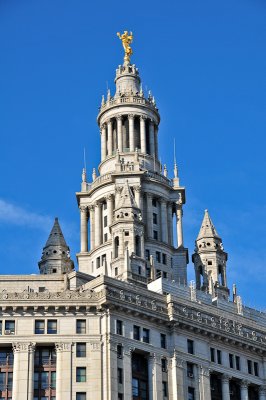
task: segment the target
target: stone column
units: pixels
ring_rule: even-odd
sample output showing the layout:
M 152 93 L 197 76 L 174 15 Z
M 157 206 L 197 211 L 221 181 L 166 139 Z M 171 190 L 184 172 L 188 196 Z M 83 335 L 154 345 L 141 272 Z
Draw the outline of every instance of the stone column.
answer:
M 266 385 L 261 385 L 259 388 L 259 400 L 266 400 Z
M 176 216 L 177 234 L 177 247 L 183 246 L 183 235 L 182 218 L 182 205 L 181 205 L 177 203 L 176 206 Z
M 95 210 L 93 205 L 92 204 L 89 208 L 90 218 L 90 250 L 93 250 L 95 246 Z
M 204 367 L 201 366 L 199 370 L 199 382 L 200 398 L 206 400 L 211 400 L 210 378 L 210 373 L 208 368 Z
M 222 400 L 230 400 L 230 394 L 229 381 L 230 377 L 227 375 L 223 375 L 222 378 Z
M 109 157 L 112 156 L 112 145 L 113 137 L 112 126 L 112 122 L 110 119 L 108 122 L 108 155 Z
M 155 125 L 154 133 L 155 151 L 155 156 L 157 160 L 158 158 L 158 127 L 159 126 Z
M 147 234 L 148 238 L 152 238 L 153 236 L 153 225 L 152 200 L 153 195 L 149 193 L 145 194 L 147 195 Z
M 168 243 L 168 224 L 167 211 L 167 207 L 166 209 L 167 204 L 165 200 L 163 199 L 162 198 L 160 202 L 161 206 L 161 238 L 162 242 Z
M 167 209 L 168 227 L 168 241 L 170 245 L 173 245 L 173 219 L 172 206 L 172 202 L 168 203 Z
M 142 115 L 140 118 L 140 139 L 141 149 L 141 153 L 145 154 L 147 153 L 146 138 L 146 116 Z
M 98 201 L 95 205 L 95 247 L 99 246 L 102 242 L 101 240 L 102 234 L 102 204 L 99 202 Z
M 72 343 L 55 343 L 56 351 L 56 400 L 72 400 Z
M 148 368 L 149 390 L 149 399 L 152 400 L 161 400 L 162 398 L 162 379 L 161 362 L 161 358 L 155 354 L 151 354 L 149 357 L 148 362 Z
M 27 342 L 29 343 L 13 343 L 14 360 L 13 371 L 13 377 L 12 400 L 32 400 L 33 398 L 34 360 L 33 361 L 34 348 L 34 344 Z
M 110 193 L 107 197 L 107 208 L 108 214 L 107 218 L 108 232 L 108 238 L 111 239 L 111 235 L 110 230 L 109 228 L 113 221 L 113 195 L 111 194 Z
M 29 347 L 29 365 L 28 384 L 28 391 L 29 395 L 28 396 L 28 400 L 33 400 L 34 396 L 34 363 L 35 347 L 35 343 L 31 343 Z
M 124 347 L 123 361 L 124 379 L 124 400 L 132 400 L 132 353 L 133 349 L 129 347 Z
M 154 157 L 155 157 L 155 149 L 154 132 L 154 124 L 153 120 L 150 120 L 149 123 L 149 131 L 150 147 L 150 155 Z
M 81 252 L 87 252 L 88 250 L 88 220 L 87 207 L 85 206 L 80 206 L 80 219 L 81 229 L 80 227 L 81 233 Z
M 135 150 L 135 143 L 134 126 L 134 116 L 133 114 L 129 114 L 128 116 L 129 124 L 129 144 L 130 152 L 136 151 Z
M 118 380 L 117 367 L 118 369 L 117 360 L 117 344 L 115 343 L 110 343 L 109 341 L 109 358 L 110 356 L 109 363 L 110 368 L 109 370 L 110 374 L 109 391 L 110 395 L 110 399 L 117 399 L 118 397 Z M 123 383 L 125 378 L 123 375 Z
M 248 382 L 246 381 L 241 381 L 240 387 L 241 393 L 241 400 L 249 400 L 248 391 Z
M 106 124 L 102 124 L 101 129 L 101 161 L 103 161 L 106 157 Z
M 181 400 L 185 399 L 185 395 L 184 388 L 185 390 L 184 377 L 184 361 L 178 357 L 176 353 L 175 352 L 171 361 L 170 365 L 171 381 L 172 383 L 169 388 L 171 396 L 170 399 L 173 400 Z
M 137 185 L 139 186 L 134 186 L 135 198 L 136 203 L 139 209 L 142 211 L 142 206 L 141 191 L 141 186 Z
M 123 147 L 122 132 L 122 116 L 120 115 L 118 116 L 117 117 L 117 128 L 118 144 L 118 148 L 119 152 L 122 152 L 123 151 Z

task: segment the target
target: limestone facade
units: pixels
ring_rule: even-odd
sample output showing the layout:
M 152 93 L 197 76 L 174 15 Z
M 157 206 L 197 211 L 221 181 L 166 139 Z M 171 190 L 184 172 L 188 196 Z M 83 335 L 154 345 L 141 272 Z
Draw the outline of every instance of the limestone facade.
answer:
M 232 300 L 227 283 L 227 254 L 207 210 L 204 216 L 193 255 L 196 282 L 187 282 L 188 251 L 184 246 L 182 221 L 186 190 L 180 185 L 176 164 L 173 179 L 169 179 L 166 167 L 161 168 L 158 152 L 159 114 L 155 101 L 151 94 L 145 97 L 137 68 L 126 63 L 116 70 L 116 92 L 112 98 L 110 91 L 102 102 L 98 118 L 101 141 L 101 162 L 98 169 L 99 176 L 93 171 L 92 182 L 87 182 L 87 173 L 83 171 L 81 189 L 77 194 L 80 217 L 81 247 L 77 257 L 79 270 L 74 271 L 68 248 L 57 218 L 39 261 L 40 275 L 11 276 L 5 275 L 0 276 L 0 399 L 31 400 L 266 400 L 266 314 L 244 306 L 234 287 Z

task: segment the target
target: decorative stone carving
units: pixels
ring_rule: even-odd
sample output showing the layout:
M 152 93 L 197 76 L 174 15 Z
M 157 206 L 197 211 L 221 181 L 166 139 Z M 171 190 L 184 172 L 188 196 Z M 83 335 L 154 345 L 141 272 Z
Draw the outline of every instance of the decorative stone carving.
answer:
M 72 343 L 66 342 L 57 342 L 56 344 L 55 342 L 55 347 L 57 352 L 70 351 L 72 347 Z

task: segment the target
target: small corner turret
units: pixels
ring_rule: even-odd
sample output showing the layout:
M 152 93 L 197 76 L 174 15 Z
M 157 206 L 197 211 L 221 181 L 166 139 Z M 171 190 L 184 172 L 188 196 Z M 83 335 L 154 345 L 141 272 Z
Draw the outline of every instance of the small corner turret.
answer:
M 68 273 L 74 270 L 74 264 L 70 257 L 70 251 L 67 245 L 62 232 L 61 228 L 59 224 L 58 218 L 55 218 L 54 224 L 47 241 L 43 249 L 41 260 L 38 264 L 40 270 L 40 274 L 61 274 Z
M 224 251 L 222 241 L 213 224 L 209 215 L 208 210 L 205 210 L 205 212 L 201 227 L 197 238 L 195 242 L 195 251 L 192 256 L 192 260 L 194 264 L 196 279 L 196 288 L 211 294 L 214 297 L 220 297 L 228 300 L 229 290 L 227 286 L 226 271 L 226 263 L 228 256 L 226 252 Z

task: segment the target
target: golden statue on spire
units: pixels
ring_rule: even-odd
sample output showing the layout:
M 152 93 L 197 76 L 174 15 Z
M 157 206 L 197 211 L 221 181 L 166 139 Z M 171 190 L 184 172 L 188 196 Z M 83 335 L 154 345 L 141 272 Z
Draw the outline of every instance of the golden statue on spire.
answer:
M 130 46 L 130 45 L 133 41 L 133 36 L 132 32 L 128 33 L 128 31 L 123 31 L 125 32 L 121 35 L 118 31 L 117 34 L 117 35 L 122 42 L 123 47 L 125 52 L 124 60 L 125 64 L 129 64 L 130 62 L 130 57 L 133 53 L 132 49 Z

